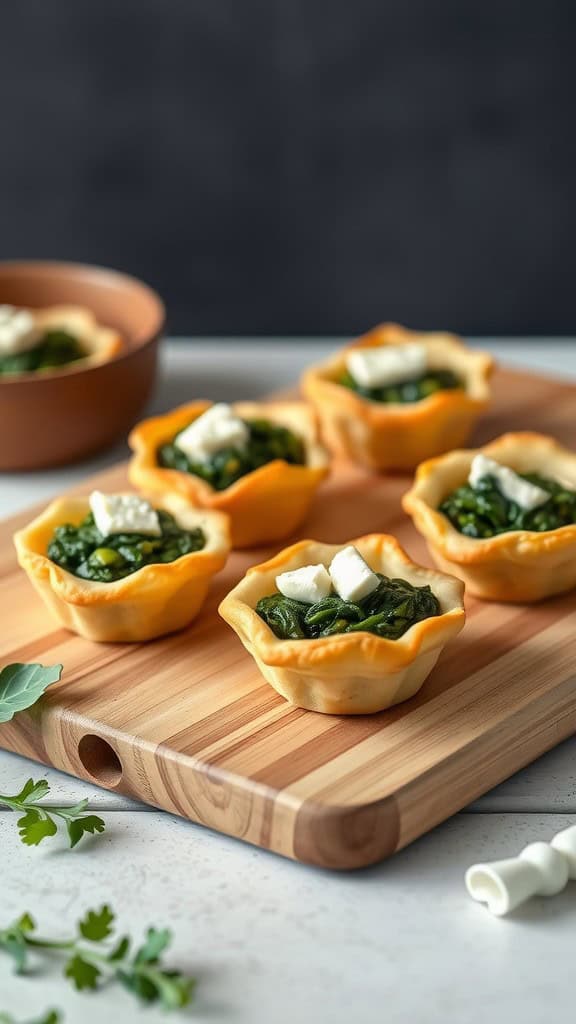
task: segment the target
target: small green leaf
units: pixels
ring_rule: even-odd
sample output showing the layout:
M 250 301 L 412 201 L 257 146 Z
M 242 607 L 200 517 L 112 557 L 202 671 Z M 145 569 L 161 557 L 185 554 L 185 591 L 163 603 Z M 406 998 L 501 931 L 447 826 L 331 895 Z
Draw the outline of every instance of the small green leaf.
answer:
M 150 963 L 156 963 L 161 955 L 170 944 L 172 937 L 171 932 L 167 929 L 158 930 L 152 927 L 147 930 L 146 936 L 146 940 L 142 947 L 137 951 L 134 962 L 135 964 Z
M 83 937 L 88 940 L 94 942 L 99 942 L 104 940 L 111 934 L 112 930 L 110 926 L 113 921 L 115 916 L 108 905 L 103 905 L 99 911 L 89 910 L 86 915 L 79 923 L 79 930 Z
M 11 796 L 0 795 L 0 801 L 5 800 L 15 804 L 24 805 L 35 801 L 44 797 L 49 791 L 49 786 L 46 780 L 42 779 L 35 783 L 33 779 L 28 779 L 23 788 L 18 794 Z
M 57 665 L 46 667 L 39 664 L 26 664 L 17 663 L 4 667 L 0 672 L 0 723 L 10 721 L 16 713 L 32 706 L 42 695 L 48 686 L 60 679 L 63 666 Z
M 30 778 L 27 783 L 22 792 L 18 797 L 21 802 L 27 804 L 33 803 L 44 798 L 49 792 L 50 788 L 48 783 L 45 779 L 41 779 L 35 782 Z
M 0 947 L 12 957 L 15 962 L 15 968 L 18 973 L 22 973 L 26 967 L 27 957 L 27 935 L 34 930 L 35 925 L 34 921 L 29 914 L 25 913 L 14 923 L 4 930 L 0 931 Z
M 19 931 L 15 930 L 2 933 L 0 933 L 0 946 L 14 960 L 16 973 L 23 973 L 26 967 L 27 955 L 27 948 L 24 937 Z
M 194 979 L 185 978 L 177 971 L 164 971 L 151 966 L 143 968 L 139 971 L 141 977 L 154 987 L 155 995 L 152 1000 L 149 996 L 147 1002 L 158 1001 L 164 1009 L 175 1009 L 185 1007 L 190 1003 L 195 985 Z
M 71 978 L 77 990 L 90 989 L 96 989 L 101 972 L 94 964 L 85 959 L 82 955 L 77 953 L 67 961 L 64 973 L 66 977 Z
M 145 977 L 138 973 L 119 969 L 116 973 L 116 976 L 126 989 L 137 996 L 144 1002 L 154 1003 L 158 997 L 156 986 Z
M 91 815 L 76 820 L 67 822 L 67 829 L 70 840 L 71 849 L 75 847 L 85 833 L 102 833 L 105 829 L 105 823 L 99 816 Z
M 122 961 L 127 955 L 130 945 L 130 938 L 124 935 L 108 955 L 107 960 L 112 963 Z
M 42 814 L 36 809 L 30 808 L 23 817 L 19 819 L 17 823 L 21 840 L 25 845 L 32 846 L 36 846 L 40 844 L 44 838 L 55 835 L 57 831 L 57 827 L 52 818 L 44 812 Z
M 66 819 L 74 819 L 84 812 L 88 805 L 88 798 L 85 798 L 75 805 L 56 807 L 52 808 L 53 812 Z
M 25 912 L 19 919 L 17 922 L 17 927 L 20 931 L 24 933 L 28 933 L 32 932 L 36 929 L 36 925 L 35 921 L 29 913 Z

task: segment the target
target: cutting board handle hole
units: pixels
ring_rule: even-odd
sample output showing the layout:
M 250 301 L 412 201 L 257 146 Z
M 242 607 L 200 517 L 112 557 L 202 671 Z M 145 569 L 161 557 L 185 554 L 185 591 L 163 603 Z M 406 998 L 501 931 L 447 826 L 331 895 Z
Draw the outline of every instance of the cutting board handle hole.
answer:
M 115 787 L 120 783 L 123 773 L 122 764 L 116 752 L 106 741 L 97 735 L 87 734 L 80 739 L 78 746 L 78 752 L 80 760 L 87 773 L 98 783 L 107 787 Z

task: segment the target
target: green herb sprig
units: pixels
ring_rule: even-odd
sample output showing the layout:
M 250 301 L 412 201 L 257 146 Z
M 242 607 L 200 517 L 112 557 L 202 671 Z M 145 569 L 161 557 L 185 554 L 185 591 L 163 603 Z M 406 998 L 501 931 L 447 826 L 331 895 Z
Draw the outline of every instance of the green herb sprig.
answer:
M 60 1024 L 63 1019 L 58 1010 L 51 1009 L 44 1012 L 41 1016 L 29 1021 L 25 1022 L 25 1024 Z M 5 1013 L 0 1013 L 0 1024 L 20 1024 L 12 1015 Z
M 521 478 L 549 492 L 550 499 L 535 509 L 527 511 L 503 495 L 494 477 L 488 475 L 479 480 L 474 487 L 468 484 L 459 487 L 442 502 L 439 509 L 460 533 L 475 539 L 484 539 L 515 530 L 524 530 L 534 532 L 543 532 L 556 529 L 576 522 L 576 493 L 554 481 L 536 474 L 522 474 Z
M 290 464 L 305 464 L 305 449 L 302 440 L 287 428 L 264 419 L 245 421 L 249 431 L 248 444 L 242 448 L 231 447 L 223 449 L 214 454 L 210 460 L 193 462 L 172 442 L 161 446 L 157 454 L 158 462 L 160 466 L 199 476 L 217 491 L 226 489 L 243 476 L 276 459 L 281 459 Z
M 332 636 L 336 634 L 366 631 L 387 639 L 396 640 L 418 621 L 441 614 L 439 603 L 429 586 L 415 587 L 403 579 L 391 579 L 379 573 L 380 585 L 359 603 L 347 602 L 336 596 L 329 596 L 311 605 L 287 598 L 278 593 L 261 598 L 256 605 L 256 611 L 279 639 L 308 639 Z
M 110 942 L 115 916 L 109 905 L 103 905 L 100 909 L 88 911 L 78 923 L 75 936 L 65 940 L 40 938 L 35 933 L 36 927 L 34 919 L 27 913 L 0 932 L 0 947 L 13 958 L 16 973 L 25 973 L 29 965 L 30 952 L 45 950 L 60 952 L 66 957 L 63 972 L 77 990 L 97 990 L 106 982 L 117 981 L 144 1003 L 157 1004 L 168 1011 L 184 1007 L 191 1001 L 196 981 L 175 970 L 166 969 L 162 962 L 162 956 L 173 938 L 168 929 L 148 928 L 144 941 L 133 953 L 131 937 L 124 935 Z
M 404 404 L 418 402 L 442 390 L 462 389 L 463 385 L 462 381 L 450 370 L 435 370 L 427 373 L 417 378 L 379 387 L 368 387 L 360 385 L 348 371 L 343 372 L 339 380 L 340 384 L 354 391 L 362 397 L 379 403 L 397 403 Z
M 105 822 L 97 815 L 83 815 L 89 803 L 87 798 L 72 806 L 52 806 L 48 809 L 38 802 L 49 794 L 50 788 L 48 782 L 43 779 L 36 782 L 30 778 L 20 792 L 15 795 L 0 794 L 0 803 L 23 815 L 17 823 L 21 840 L 27 846 L 37 846 L 47 837 L 54 836 L 57 832 L 57 825 L 53 818 L 60 818 L 65 824 L 72 849 L 76 846 L 85 833 L 102 833 L 105 829 Z

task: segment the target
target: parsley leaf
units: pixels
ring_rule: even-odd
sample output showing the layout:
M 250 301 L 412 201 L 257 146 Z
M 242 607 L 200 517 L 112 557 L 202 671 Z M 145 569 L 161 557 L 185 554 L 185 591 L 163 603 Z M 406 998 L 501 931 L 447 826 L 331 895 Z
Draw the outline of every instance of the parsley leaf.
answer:
M 35 927 L 35 922 L 29 914 L 25 913 L 19 919 L 7 928 L 0 931 L 0 947 L 12 957 L 15 963 L 15 967 L 16 973 L 23 973 L 27 965 L 28 944 L 28 940 Z
M 147 968 L 140 976 L 141 980 L 149 986 L 148 994 L 144 997 L 148 1002 L 159 1002 L 164 1009 L 175 1009 L 182 1008 L 189 1004 L 195 985 L 194 980 L 181 977 L 177 972 L 162 971 L 154 968 Z
M 39 664 L 26 664 L 16 663 L 7 666 L 0 671 L 0 723 L 10 721 L 15 713 L 30 707 L 40 698 L 48 686 L 60 679 L 63 666 L 57 665 L 46 667 Z
M 160 930 L 149 928 L 146 934 L 146 940 L 143 946 L 137 951 L 134 962 L 137 964 L 144 963 L 156 963 L 162 953 L 167 948 L 171 941 L 172 936 L 170 931 L 166 929 Z
M 19 835 L 25 845 L 36 846 L 45 838 L 56 834 L 57 828 L 54 817 L 59 818 L 65 821 L 71 847 L 75 847 L 85 833 L 97 834 L 104 831 L 105 825 L 100 817 L 93 815 L 83 815 L 89 801 L 85 799 L 74 805 L 66 807 L 55 806 L 50 808 L 50 812 L 37 801 L 49 793 L 49 784 L 43 779 L 35 782 L 30 778 L 19 793 L 15 795 L 0 794 L 0 802 L 14 810 L 24 812 L 24 816 L 18 820 Z
M 30 846 L 36 846 L 45 838 L 56 834 L 57 830 L 57 826 L 50 816 L 34 808 L 30 808 L 23 817 L 19 819 L 17 823 L 21 839 L 24 844 Z
M 116 980 L 145 1003 L 156 1003 L 166 1010 L 182 1008 L 190 1003 L 195 987 L 195 980 L 175 970 L 166 969 L 160 960 L 171 940 L 171 932 L 167 929 L 148 928 L 143 944 L 130 956 L 131 941 L 128 936 L 121 936 L 111 948 L 102 945 L 112 934 L 115 915 L 107 904 L 96 910 L 89 910 L 78 923 L 76 937 L 64 940 L 38 938 L 34 933 L 35 923 L 27 913 L 0 933 L 0 948 L 13 957 L 17 972 L 25 969 L 29 947 L 37 950 L 65 951 L 67 956 L 64 973 L 78 990 L 95 990 L 105 981 Z M 47 1017 L 37 1024 L 56 1024 L 57 1019 Z
M 18 919 L 17 925 L 20 930 L 25 933 L 29 933 L 34 931 L 36 927 L 35 922 L 31 915 L 26 912 Z
M 17 932 L 10 934 L 7 929 L 0 937 L 0 946 L 14 959 L 16 973 L 20 974 L 24 972 L 27 961 L 27 947 L 24 938 Z
M 80 954 L 76 953 L 67 963 L 64 972 L 66 977 L 70 978 L 73 982 L 77 990 L 89 989 L 93 990 L 97 988 L 97 983 L 101 973 L 100 969 L 94 964 L 86 959 Z
M 108 955 L 107 960 L 111 963 L 118 961 L 124 960 L 128 952 L 130 945 L 130 940 L 126 935 L 119 940 L 117 944 Z
M 49 784 L 44 778 L 36 782 L 32 779 L 28 779 L 20 793 L 11 798 L 16 802 L 23 804 L 32 803 L 46 796 L 49 791 Z
M 96 833 L 102 833 L 105 829 L 105 825 L 103 821 L 100 817 L 94 815 L 90 815 L 67 823 L 67 829 L 70 840 L 70 847 L 74 848 L 85 833 L 95 834 Z
M 112 933 L 111 925 L 115 917 L 109 906 L 103 905 L 99 911 L 89 910 L 86 915 L 79 923 L 79 930 L 82 936 L 86 939 L 93 942 L 101 942 Z

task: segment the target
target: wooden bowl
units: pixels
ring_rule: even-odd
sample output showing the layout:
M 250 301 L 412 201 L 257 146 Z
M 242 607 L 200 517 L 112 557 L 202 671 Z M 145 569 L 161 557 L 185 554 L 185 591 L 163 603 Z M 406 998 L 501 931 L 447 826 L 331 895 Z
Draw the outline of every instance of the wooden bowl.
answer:
M 122 335 L 124 346 L 121 352 L 108 362 L 84 366 L 80 363 L 45 373 L 0 378 L 0 470 L 31 470 L 65 464 L 92 454 L 125 435 L 138 418 L 150 394 L 155 377 L 158 345 L 165 319 L 165 309 L 159 296 L 141 281 L 115 271 L 73 262 L 0 262 L 0 303 L 35 308 L 59 304 L 74 304 L 90 308 L 100 324 L 114 328 Z

